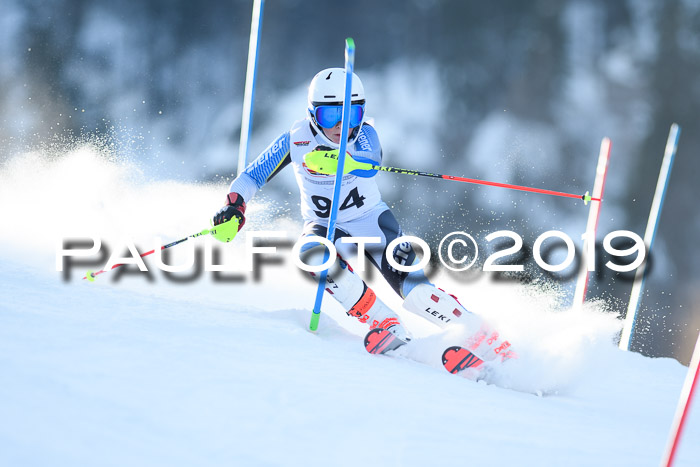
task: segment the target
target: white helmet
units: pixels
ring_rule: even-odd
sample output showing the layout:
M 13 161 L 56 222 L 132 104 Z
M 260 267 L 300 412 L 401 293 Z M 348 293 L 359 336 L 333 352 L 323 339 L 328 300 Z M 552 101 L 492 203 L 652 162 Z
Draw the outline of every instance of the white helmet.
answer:
M 315 131 L 329 144 L 333 147 L 340 146 L 331 141 L 326 137 L 316 119 L 316 107 L 323 105 L 342 105 L 344 97 L 346 74 L 345 68 L 329 68 L 323 70 L 316 74 L 309 85 L 308 94 L 308 118 Z M 360 79 L 355 73 L 353 73 L 351 95 L 351 104 L 359 104 L 364 106 L 365 102 L 365 97 L 364 88 Z M 350 143 L 354 143 L 358 136 L 360 129 L 364 123 L 364 108 L 363 108 L 360 122 L 351 130 L 348 141 Z

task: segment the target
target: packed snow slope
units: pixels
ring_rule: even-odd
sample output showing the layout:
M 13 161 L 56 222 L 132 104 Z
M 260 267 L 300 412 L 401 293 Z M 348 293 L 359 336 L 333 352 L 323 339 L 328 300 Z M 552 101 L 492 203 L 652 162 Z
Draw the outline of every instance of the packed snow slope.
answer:
M 464 281 L 438 275 L 434 281 L 459 297 L 467 307 L 486 315 L 510 340 L 521 356 L 487 385 L 448 374 L 439 364 L 441 349 L 460 340 L 460 330 L 445 333 L 400 310 L 400 302 L 374 277 L 378 293 L 397 309 L 416 338 L 400 357 L 367 355 L 362 345 L 363 326 L 344 315 L 332 300 L 325 300 L 318 334 L 306 331 L 315 287 L 289 260 L 290 247 L 278 246 L 277 256 L 268 254 L 257 275 L 244 271 L 246 231 L 284 231 L 291 242 L 299 233 L 300 223 L 274 210 L 275 203 L 260 197 L 250 204 L 248 224 L 237 240 L 220 248 L 219 264 L 237 264 L 240 270 L 219 275 L 207 271 L 185 282 L 172 282 L 147 259 L 151 274 L 107 272 L 91 284 L 81 279 L 88 266 L 71 266 L 68 280 L 56 268 L 56 251 L 61 239 L 98 237 L 116 252 L 127 238 L 149 250 L 158 235 L 166 243 L 208 227 L 208 218 L 218 209 L 226 187 L 147 180 L 134 164 L 112 160 L 96 147 L 78 147 L 54 160 L 39 153 L 21 155 L 0 166 L 1 280 L 0 321 L 0 464 L 10 466 L 142 465 L 329 466 L 518 465 L 653 466 L 659 464 L 687 368 L 672 359 L 651 359 L 617 350 L 613 341 L 621 326 L 615 313 L 600 302 L 575 311 L 563 306 L 555 288 L 498 284 L 483 279 Z M 700 466 L 700 410 L 697 403 L 690 415 L 675 465 Z M 173 248 L 172 265 L 185 261 L 190 246 L 208 244 L 200 237 Z

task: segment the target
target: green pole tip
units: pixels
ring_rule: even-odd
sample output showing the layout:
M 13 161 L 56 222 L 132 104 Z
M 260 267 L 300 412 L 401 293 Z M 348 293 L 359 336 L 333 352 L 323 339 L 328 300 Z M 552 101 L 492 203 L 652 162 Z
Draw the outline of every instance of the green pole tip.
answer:
M 313 332 L 316 332 L 318 328 L 319 323 L 320 313 L 317 313 L 314 311 L 311 316 L 311 322 L 310 320 L 309 330 Z
M 93 282 L 95 281 L 95 279 L 93 271 L 89 270 L 90 271 L 87 271 L 85 276 L 88 281 Z

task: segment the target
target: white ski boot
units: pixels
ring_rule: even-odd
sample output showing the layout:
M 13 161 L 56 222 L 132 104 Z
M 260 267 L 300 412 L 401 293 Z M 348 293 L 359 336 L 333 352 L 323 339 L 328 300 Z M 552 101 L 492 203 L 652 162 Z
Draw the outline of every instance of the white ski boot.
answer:
M 445 328 L 452 324 L 463 324 L 471 334 L 461 346 L 467 349 L 484 361 L 493 361 L 499 356 L 502 362 L 515 356 L 510 347 L 510 343 L 500 337 L 498 332 L 493 329 L 483 318 L 469 311 L 452 295 L 430 284 L 418 284 L 407 296 L 403 305 L 407 310 L 427 319 L 440 327 Z
M 336 299 L 346 311 L 348 315 L 357 318 L 360 322 L 368 324 L 370 329 L 381 328 L 389 331 L 404 342 L 410 341 L 411 337 L 400 321 L 398 315 L 394 312 L 377 297 L 375 293 L 352 269 L 344 260 L 340 259 L 340 270 L 328 273 L 326 281 L 326 291 Z

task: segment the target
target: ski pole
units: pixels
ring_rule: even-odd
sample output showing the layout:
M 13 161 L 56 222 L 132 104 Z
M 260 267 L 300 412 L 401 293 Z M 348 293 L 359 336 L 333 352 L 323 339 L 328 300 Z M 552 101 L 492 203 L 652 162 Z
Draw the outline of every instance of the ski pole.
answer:
M 601 198 L 593 197 L 587 192 L 583 195 L 562 192 L 497 182 L 488 181 L 463 177 L 448 175 L 391 167 L 381 166 L 363 162 L 356 161 L 351 157 L 346 160 L 344 167 L 344 173 L 346 174 L 356 170 L 374 170 L 407 175 L 428 177 L 489 186 L 500 187 L 509 189 L 577 199 L 582 199 L 586 205 L 589 201 L 596 201 L 600 202 Z M 336 174 L 337 168 L 338 150 L 317 150 L 306 154 L 304 158 L 304 162 L 309 169 L 324 174 Z
M 350 113 L 352 80 L 354 67 L 355 47 L 353 38 L 347 38 L 345 45 L 345 75 L 344 97 L 342 111 L 340 147 L 336 154 L 341 154 L 336 160 L 336 165 L 340 165 L 342 173 L 345 161 L 352 158 L 345 158 L 347 141 L 349 132 L 349 117 Z M 337 174 L 335 176 L 333 196 L 329 216 L 329 220 L 326 237 L 333 245 L 335 237 L 335 228 L 338 209 L 338 204 L 342 182 L 342 174 Z M 313 332 L 317 331 L 319 323 L 322 302 L 325 289 L 328 270 L 324 269 L 320 274 L 318 286 L 309 326 L 309 330 Z M 330 254 L 329 249 L 325 249 L 323 264 L 329 259 Z
M 190 238 L 195 238 L 197 237 L 215 233 L 217 231 L 214 229 L 205 229 L 200 232 L 190 235 L 181 239 L 162 246 L 160 248 L 161 251 L 179 244 L 184 242 Z M 87 271 L 85 277 L 82 279 L 86 279 L 91 282 L 95 282 L 95 277 L 108 271 L 104 269 L 96 272 L 91 271 Z M 149 255 L 153 254 L 157 249 L 154 249 L 140 255 L 142 258 Z M 123 263 L 112 265 L 112 267 L 108 270 L 112 270 L 119 267 L 124 265 Z

